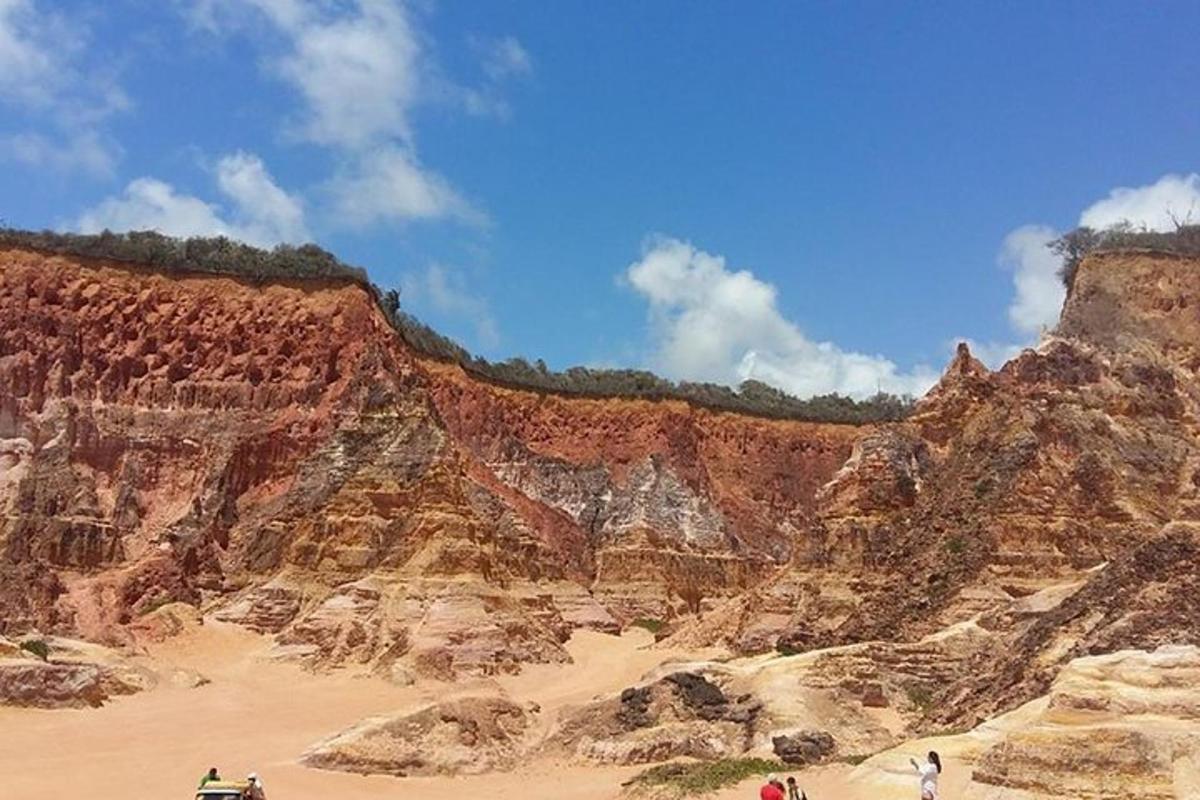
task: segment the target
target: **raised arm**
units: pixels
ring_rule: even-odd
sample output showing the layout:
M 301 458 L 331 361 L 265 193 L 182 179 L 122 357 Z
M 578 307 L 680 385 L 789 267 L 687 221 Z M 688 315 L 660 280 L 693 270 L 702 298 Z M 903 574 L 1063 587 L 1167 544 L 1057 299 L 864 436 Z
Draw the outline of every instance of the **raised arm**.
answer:
M 915 759 L 910 757 L 909 762 L 918 773 L 921 771 L 921 767 L 919 763 Z

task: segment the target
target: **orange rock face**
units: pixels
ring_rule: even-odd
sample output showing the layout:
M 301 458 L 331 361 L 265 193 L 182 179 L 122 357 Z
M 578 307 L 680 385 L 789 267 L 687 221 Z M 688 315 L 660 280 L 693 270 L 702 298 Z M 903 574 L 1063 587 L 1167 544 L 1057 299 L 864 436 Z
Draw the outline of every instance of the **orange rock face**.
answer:
M 886 640 L 862 678 L 934 699 L 928 720 L 954 725 L 1002 710 L 1043 691 L 1068 658 L 1125 647 L 1198 640 L 1196 521 L 1200 521 L 1200 454 L 1195 261 L 1144 253 L 1105 253 L 1081 264 L 1058 333 L 991 373 L 962 347 L 941 381 L 904 424 L 855 427 L 757 419 L 666 401 L 570 398 L 494 386 L 408 350 L 361 287 L 344 283 L 257 283 L 209 275 L 184 276 L 10 249 L 0 252 L 0 635 L 40 627 L 118 643 L 135 634 L 141 613 L 176 599 L 277 637 L 280 654 L 319 668 L 353 661 L 403 683 L 418 675 L 494 674 L 569 658 L 563 643 L 579 627 L 613 631 L 640 617 L 661 620 L 679 645 L 723 644 L 740 653 Z M 932 648 L 917 641 L 946 630 L 964 632 Z
M 0 257 L 0 395 L 0 568 L 13 577 L 0 592 L 3 626 L 67 629 L 95 639 L 119 640 L 142 611 L 169 600 L 228 606 L 225 617 L 280 634 L 284 646 L 306 645 L 305 658 L 317 662 L 344 657 L 389 669 L 410 649 L 419 662 L 486 672 L 565 657 L 560 643 L 577 625 L 613 629 L 637 616 L 669 618 L 753 585 L 785 563 L 816 514 L 815 497 L 849 455 L 855 428 L 755 419 L 697 409 L 682 403 L 561 398 L 482 384 L 456 368 L 422 359 L 404 347 L 361 287 L 338 283 L 266 284 L 209 275 L 183 276 L 8 249 Z M 494 619 L 501 628 L 483 637 L 456 636 L 446 608 L 470 608 L 463 625 Z M 441 654 L 428 632 L 463 644 L 464 653 Z

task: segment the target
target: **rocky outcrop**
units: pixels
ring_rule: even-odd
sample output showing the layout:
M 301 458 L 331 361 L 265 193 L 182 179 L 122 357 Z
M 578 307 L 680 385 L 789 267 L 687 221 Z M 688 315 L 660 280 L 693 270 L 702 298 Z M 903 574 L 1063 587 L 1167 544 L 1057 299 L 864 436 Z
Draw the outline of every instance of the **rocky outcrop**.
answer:
M 745 418 L 673 402 L 565 398 L 483 384 L 457 368 L 424 359 L 403 344 L 360 284 L 325 280 L 263 283 L 226 276 L 161 273 L 137 267 L 5 248 L 0 259 L 0 447 L 0 630 L 52 629 L 121 644 L 144 612 L 178 600 L 280 638 L 280 650 L 321 668 L 346 664 L 389 665 L 399 658 L 443 674 L 509 672 L 525 662 L 566 659 L 561 643 L 576 626 L 615 630 L 639 617 L 663 620 L 691 613 L 764 580 L 785 559 L 813 514 L 816 492 L 848 456 L 852 427 Z
M 413 713 L 368 720 L 311 748 L 303 757 L 303 763 L 311 767 L 368 774 L 384 774 L 400 776 L 448 774 L 474 774 L 508 769 L 515 765 L 525 745 L 524 739 L 536 708 L 524 707 L 497 697 L 476 697 L 437 704 Z
M 916 643 L 943 630 L 970 630 L 975 643 L 957 652 L 949 668 L 917 689 L 927 695 L 928 714 L 918 729 L 970 726 L 1043 694 L 1070 658 L 1133 647 L 1196 642 L 1194 591 L 1200 576 L 1192 526 L 1198 517 L 1200 408 L 1191 305 L 1200 301 L 1194 260 L 1149 253 L 1106 253 L 1083 261 L 1058 330 L 993 373 L 961 348 L 943 377 L 904 424 L 862 429 L 849 459 L 817 493 L 813 521 L 795 549 L 790 567 L 746 594 L 706 609 L 699 619 L 677 625 L 663 646 L 723 645 L 736 653 L 797 652 L 858 642 Z
M 354 665 L 405 682 L 415 676 L 493 675 L 570 658 L 563 644 L 580 627 L 614 631 L 642 617 L 670 634 L 661 645 L 722 645 L 736 653 L 802 653 L 836 646 L 845 685 L 819 688 L 898 711 L 915 730 L 972 724 L 1043 694 L 1071 657 L 1195 640 L 1196 553 L 1190 526 L 1200 522 L 1200 439 L 1193 259 L 1146 252 L 1097 254 L 1080 264 L 1059 329 L 994 372 L 961 347 L 941 380 L 904 423 L 853 427 L 752 418 L 669 401 L 568 397 L 498 386 L 412 351 L 395 333 L 361 284 L 333 281 L 257 282 L 225 276 L 186 275 L 10 248 L 0 253 L 0 472 L 0 630 L 11 636 L 36 628 L 120 644 L 137 638 L 141 618 L 168 603 L 183 602 L 277 638 L 277 654 L 319 670 Z M 842 748 L 856 746 L 841 731 L 796 719 L 776 735 L 827 729 Z M 735 749 L 740 724 L 732 727 L 694 752 Z M 683 705 L 675 724 L 712 723 Z M 643 731 L 642 753 L 671 748 Z M 679 689 L 671 683 L 651 692 L 662 704 Z M 862 740 L 883 741 L 891 733 L 868 726 Z
M 546 586 L 510 586 L 503 590 L 477 582 L 382 578 L 377 576 L 340 587 L 280 632 L 278 654 L 318 667 L 342 664 L 362 664 L 385 676 L 421 676 L 447 680 L 466 675 L 493 675 L 516 672 L 526 663 L 563 663 L 570 659 L 563 645 L 574 626 L 565 620 Z
M 144 669 L 128 665 L 118 654 L 96 646 L 54 637 L 28 636 L 17 643 L 0 638 L 0 705 L 46 708 L 98 707 L 116 696 L 131 694 L 150 687 L 157 681 L 157 676 Z
M 1036 800 L 1065 797 L 1105 800 L 1138 797 L 1172 800 L 1195 796 L 1200 784 L 1200 699 L 1194 690 L 1200 677 L 1200 651 L 1195 647 L 1166 647 L 1153 651 L 1122 651 L 1111 655 L 1079 659 L 1071 663 L 1055 681 L 1045 709 L 1036 719 L 1004 736 L 984 752 L 972 775 L 973 785 L 992 789 L 988 796 L 1003 800 L 1020 797 Z
M 818 763 L 832 754 L 836 749 L 836 743 L 833 737 L 825 731 L 803 731 L 795 734 L 776 736 L 772 738 L 773 751 L 780 760 L 789 765 L 809 765 Z
M 619 696 L 588 705 L 568 714 L 558 728 L 551 746 L 590 762 L 628 764 L 659 762 L 682 756 L 705 759 L 741 754 L 751 746 L 755 723 L 762 705 L 749 695 L 729 698 L 715 682 L 693 672 L 673 672 L 651 683 L 626 689 Z
M 1176 523 L 1095 573 L 1056 604 L 1035 615 L 1018 609 L 980 621 L 999 631 L 1018 633 L 995 637 L 1004 639 L 1004 648 L 981 650 L 970 660 L 947 692 L 935 717 L 948 724 L 976 723 L 1047 692 L 1063 664 L 1074 658 L 1132 648 L 1151 649 L 1165 644 L 1200 645 L 1200 525 Z
M 32 659 L 0 661 L 0 704 L 48 708 L 100 706 L 110 697 L 113 684 L 99 667 L 91 665 L 45 663 Z

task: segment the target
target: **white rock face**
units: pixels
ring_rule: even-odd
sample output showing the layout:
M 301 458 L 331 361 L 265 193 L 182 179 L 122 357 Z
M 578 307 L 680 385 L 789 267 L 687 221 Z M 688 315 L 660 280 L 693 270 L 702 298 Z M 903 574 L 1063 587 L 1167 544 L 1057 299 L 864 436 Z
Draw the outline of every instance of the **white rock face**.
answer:
M 1169 800 L 1196 797 L 1195 766 L 1200 755 L 1200 647 L 1163 647 L 1153 652 L 1129 651 L 1075 660 L 1056 679 L 1046 711 L 1031 725 L 1011 733 L 984 753 L 972 779 L 982 792 L 989 786 L 1002 790 L 995 798 L 1045 798 L 1072 797 L 1102 800 L 1136 797 Z
M 552 459 L 524 454 L 521 458 L 489 464 L 498 476 L 527 496 L 563 512 L 597 539 L 617 544 L 631 531 L 649 530 L 664 541 L 705 550 L 723 548 L 727 542 L 726 523 L 720 512 L 710 500 L 697 494 L 669 468 L 650 457 L 636 463 L 622 481 L 618 480 L 603 466 L 585 469 L 558 463 Z
M 901 796 L 915 785 L 911 772 L 902 769 L 908 758 L 935 749 L 955 765 L 946 780 L 955 784 L 955 795 L 965 800 L 1127 800 L 1138 797 L 1156 800 L 1191 800 L 1200 796 L 1200 647 L 1165 646 L 1153 651 L 1126 651 L 1074 660 L 1060 673 L 1048 695 L 961 735 L 915 741 L 867 760 L 853 773 L 854 797 Z
M 475 774 L 510 768 L 515 764 L 524 748 L 523 741 L 536 708 L 518 705 L 500 697 L 473 697 L 430 706 L 413 713 L 368 719 L 350 729 L 317 744 L 306 753 L 303 760 L 307 766 L 368 774 L 389 774 L 399 776 L 449 774 Z

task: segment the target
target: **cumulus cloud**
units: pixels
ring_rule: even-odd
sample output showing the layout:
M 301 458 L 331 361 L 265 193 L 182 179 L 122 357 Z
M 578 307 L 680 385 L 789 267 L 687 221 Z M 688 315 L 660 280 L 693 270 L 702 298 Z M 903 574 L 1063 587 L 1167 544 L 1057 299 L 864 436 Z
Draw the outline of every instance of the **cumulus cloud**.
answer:
M 225 236 L 258 246 L 268 247 L 283 242 L 298 243 L 308 238 L 300 202 L 277 186 L 257 156 L 239 152 L 222 158 L 216 168 L 217 189 L 230 201 L 228 209 L 178 191 L 168 183 L 153 178 L 143 177 L 130 182 L 121 195 L 108 198 L 81 215 L 76 226 L 82 233 L 96 233 L 106 229 L 115 231 L 150 230 L 181 237 L 200 236 Z
M 1194 173 L 1187 175 L 1166 174 L 1153 184 L 1139 187 L 1122 187 L 1112 190 L 1108 196 L 1084 210 L 1078 224 L 1096 229 L 1103 229 L 1126 221 L 1136 228 L 1142 227 L 1157 231 L 1174 231 L 1176 221 L 1200 222 L 1200 176 Z
M 401 287 L 405 301 L 420 305 L 425 305 L 442 314 L 468 319 L 473 326 L 478 344 L 489 349 L 498 346 L 500 339 L 498 327 L 486 299 L 469 288 L 466 279 L 462 273 L 440 264 L 432 264 L 421 273 L 408 273 L 403 277 Z
M 243 226 L 246 240 L 271 243 L 305 241 L 310 235 L 305 227 L 303 203 L 277 185 L 258 156 L 238 151 L 219 160 L 216 172 L 218 189 L 233 202 L 241 219 L 247 221 Z
M 336 174 L 322 184 L 323 196 L 331 201 L 332 221 L 356 227 L 413 220 L 453 219 L 475 223 L 485 220 L 444 177 L 424 166 L 418 154 L 412 120 L 414 109 L 424 101 L 447 101 L 472 113 L 507 115 L 507 106 L 492 89 L 502 77 L 529 73 L 531 59 L 514 37 L 473 41 L 492 84 L 478 89 L 460 86 L 444 78 L 427 48 L 408 6 L 400 0 L 349 0 L 337 3 L 307 3 L 296 0 L 206 0 L 192 6 L 191 19 L 201 27 L 219 33 L 245 29 L 250 21 L 264 22 L 285 40 L 283 51 L 269 54 L 264 61 L 270 74 L 290 85 L 303 100 L 301 112 L 286 127 L 291 136 L 331 149 L 337 160 Z
M 330 180 L 326 187 L 339 222 L 353 226 L 365 226 L 384 221 L 425 220 L 446 217 L 454 217 L 474 223 L 486 223 L 486 217 L 461 198 L 448 182 L 436 173 L 423 169 L 406 148 L 385 146 L 362 155 Z
M 289 131 L 300 139 L 335 148 L 357 150 L 398 138 L 411 144 L 410 112 L 418 99 L 426 63 L 420 39 L 405 5 L 397 0 L 357 0 L 335 3 L 318 3 L 295 0 L 205 0 L 190 7 L 190 20 L 208 31 L 219 34 L 258 29 L 253 23 L 264 22 L 286 42 L 283 52 L 271 52 L 264 61 L 268 72 L 290 85 L 304 101 L 300 115 L 289 123 Z M 264 49 L 270 48 L 270 38 L 256 37 L 251 40 Z
M 277 63 L 275 69 L 301 93 L 307 104 L 306 116 L 300 123 L 299 134 L 316 143 L 355 149 L 395 137 L 411 142 L 409 114 L 418 94 L 421 47 L 404 8 L 398 3 L 381 0 L 361 0 L 354 13 L 328 18 L 307 15 L 284 26 L 293 43 L 292 51 Z
M 96 131 L 82 130 L 57 139 L 33 132 L 20 133 L 0 138 L 0 153 L 8 160 L 39 168 L 48 168 L 58 172 L 73 172 L 77 171 L 99 175 L 108 175 L 113 172 L 120 148 Z
M 905 371 L 884 357 L 847 351 L 829 342 L 814 342 L 779 311 L 775 287 L 746 270 L 730 270 L 723 257 L 706 252 L 678 239 L 658 238 L 647 243 L 641 258 L 626 269 L 622 278 L 650 303 L 655 367 L 675 378 L 735 384 L 748 379 L 761 380 L 803 397 L 833 392 L 864 398 L 880 390 L 896 393 L 922 394 L 937 380 L 937 373 L 926 367 Z
M 220 218 L 215 207 L 192 196 L 178 194 L 171 185 L 153 178 L 139 178 L 130 182 L 121 196 L 108 198 L 82 215 L 78 223 L 79 230 L 84 233 L 96 233 L 106 229 L 116 231 L 139 230 L 155 230 L 165 234 L 180 236 L 215 235 L 231 235 L 230 226 Z
M 37 166 L 105 175 L 112 173 L 121 150 L 101 132 L 102 122 L 110 115 L 129 106 L 128 98 L 102 63 L 85 63 L 87 31 L 76 19 L 69 18 L 34 0 L 0 0 L 0 103 L 11 108 L 10 118 L 37 124 L 41 130 L 29 130 L 10 135 L 0 145 L 1 159 Z
M 1034 337 L 1057 323 L 1066 291 L 1058 274 L 1060 260 L 1048 247 L 1060 234 L 1049 226 L 1025 225 L 1009 233 L 1003 242 L 999 259 L 1002 264 L 1013 271 L 1014 296 L 1008 308 L 1008 317 L 1013 330 L 1027 338 Z

